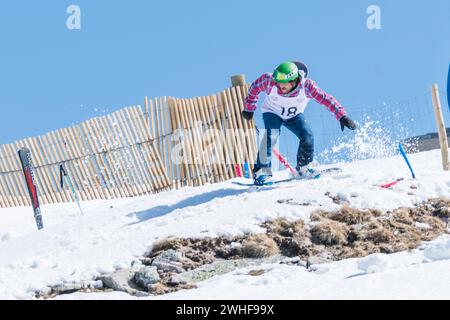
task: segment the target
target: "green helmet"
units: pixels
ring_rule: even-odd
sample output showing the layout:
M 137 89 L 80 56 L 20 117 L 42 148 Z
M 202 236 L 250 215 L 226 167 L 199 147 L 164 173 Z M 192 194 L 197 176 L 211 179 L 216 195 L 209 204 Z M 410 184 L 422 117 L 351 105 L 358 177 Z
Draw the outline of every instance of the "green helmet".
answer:
M 273 74 L 273 77 L 276 82 L 285 83 L 296 80 L 299 76 L 299 71 L 297 66 L 294 62 L 286 61 L 288 62 L 284 62 L 278 66 L 275 70 Z

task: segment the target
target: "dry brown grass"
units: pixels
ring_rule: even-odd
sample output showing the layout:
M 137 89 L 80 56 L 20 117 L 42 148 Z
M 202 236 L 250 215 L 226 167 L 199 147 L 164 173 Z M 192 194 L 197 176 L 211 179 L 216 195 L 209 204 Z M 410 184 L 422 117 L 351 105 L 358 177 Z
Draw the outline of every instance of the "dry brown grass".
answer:
M 311 256 L 311 243 L 309 239 L 305 237 L 303 238 L 298 238 L 284 237 L 276 240 L 282 254 L 288 257 L 303 256 Z
M 368 221 L 373 217 L 372 213 L 368 211 L 364 211 L 352 208 L 345 204 L 340 210 L 328 213 L 326 217 L 332 220 L 341 222 L 349 225 L 361 223 Z
M 408 225 L 412 225 L 414 222 L 413 218 L 411 216 L 411 209 L 407 208 L 399 208 L 392 213 L 391 217 L 393 221 L 404 224 Z
M 336 245 L 343 245 L 347 244 L 347 237 L 348 229 L 346 225 L 342 223 L 330 220 L 323 220 L 312 227 L 310 231 L 311 235 L 311 241 L 316 244 L 320 244 L 329 246 Z
M 182 241 L 180 239 L 172 238 L 166 238 L 159 240 L 154 243 L 151 251 L 151 255 L 155 255 L 159 252 L 171 249 L 175 250 L 181 247 L 180 241 Z
M 431 216 L 422 216 L 421 218 L 416 221 L 421 223 L 425 223 L 429 225 L 431 229 L 429 229 L 424 233 L 430 233 L 428 232 L 435 233 L 441 233 L 445 230 L 446 226 L 446 223 L 437 217 Z
M 298 235 L 305 234 L 305 226 L 304 221 L 300 219 L 292 222 L 284 218 L 279 218 L 265 225 L 268 233 L 274 233 L 283 236 L 287 236 L 292 237 Z
M 371 220 L 372 218 L 380 216 L 382 213 L 378 210 L 371 209 L 369 210 L 362 210 L 351 208 L 348 204 L 344 204 L 339 210 L 333 211 L 329 211 L 319 210 L 312 213 L 310 217 L 311 221 L 320 221 L 324 219 L 324 218 L 344 223 L 348 225 L 363 223 Z
M 364 240 L 373 242 L 374 244 L 387 243 L 393 241 L 394 237 L 392 231 L 387 228 L 382 227 L 369 230 L 364 234 L 363 238 Z
M 441 218 L 446 219 L 450 218 L 450 200 L 442 198 L 433 198 L 426 202 L 419 205 L 413 209 L 415 215 L 428 215 L 437 216 Z
M 310 216 L 310 220 L 313 222 L 321 221 L 325 219 L 328 213 L 327 211 L 321 210 L 317 210 L 313 212 L 312 212 Z
M 273 256 L 279 252 L 278 247 L 275 241 L 266 234 L 256 234 L 258 235 L 253 235 L 243 241 L 242 246 L 242 253 L 244 257 L 251 258 L 261 258 Z

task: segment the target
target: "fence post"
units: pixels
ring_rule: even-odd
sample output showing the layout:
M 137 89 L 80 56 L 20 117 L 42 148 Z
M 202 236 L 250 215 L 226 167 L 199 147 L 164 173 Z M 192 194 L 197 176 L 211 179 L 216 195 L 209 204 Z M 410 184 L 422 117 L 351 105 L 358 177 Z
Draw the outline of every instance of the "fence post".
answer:
M 445 124 L 444 123 L 439 95 L 438 86 L 439 85 L 435 84 L 431 87 L 433 104 L 435 113 L 436 123 L 438 130 L 439 139 L 441 151 L 442 160 L 443 168 L 446 171 L 450 170 L 450 167 L 448 151 L 448 144 Z
M 231 76 L 232 87 L 243 86 L 245 86 L 245 75 L 243 74 L 238 74 L 240 75 L 235 75 Z

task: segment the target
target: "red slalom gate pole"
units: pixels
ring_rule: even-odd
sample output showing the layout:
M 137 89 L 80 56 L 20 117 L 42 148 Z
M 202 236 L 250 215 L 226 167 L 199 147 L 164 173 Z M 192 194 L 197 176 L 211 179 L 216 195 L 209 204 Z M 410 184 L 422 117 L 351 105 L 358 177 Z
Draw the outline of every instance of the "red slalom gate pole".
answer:
M 299 175 L 298 174 L 294 168 L 286 161 L 278 151 L 277 149 L 273 147 L 272 150 L 274 154 L 283 165 L 295 176 Z
M 386 189 L 391 187 L 401 181 L 405 179 L 404 178 L 400 178 L 398 179 L 397 179 L 394 181 L 390 183 L 379 186 L 382 188 L 385 188 Z
M 237 164 L 236 163 L 235 168 L 237 177 L 242 177 L 242 174 L 240 166 Z

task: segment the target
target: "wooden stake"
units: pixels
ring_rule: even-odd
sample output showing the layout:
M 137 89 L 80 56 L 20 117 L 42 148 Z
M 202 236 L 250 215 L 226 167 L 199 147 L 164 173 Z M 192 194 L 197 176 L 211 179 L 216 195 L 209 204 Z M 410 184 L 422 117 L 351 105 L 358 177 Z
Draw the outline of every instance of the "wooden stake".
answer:
M 144 99 L 145 115 L 146 121 L 149 125 L 149 127 L 151 126 L 150 121 L 149 106 L 148 102 L 148 98 L 146 95 Z
M 447 138 L 446 129 L 444 122 L 441 106 L 439 94 L 438 85 L 434 84 L 431 88 L 432 93 L 432 97 L 435 114 L 436 123 L 438 131 L 441 153 L 443 169 L 446 171 L 450 170 L 449 156 L 448 151 L 448 142 Z
M 232 87 L 240 86 L 244 86 L 245 84 L 245 76 L 244 74 L 241 74 L 237 75 L 231 76 Z
M 150 124 L 151 132 L 151 138 L 154 139 L 156 138 L 155 126 L 154 111 L 154 107 L 153 100 L 149 100 L 150 105 L 149 108 L 150 120 L 151 126 Z
M 169 99 L 166 97 L 164 97 L 165 113 L 164 111 L 165 116 L 166 128 L 165 147 L 167 152 L 167 162 L 168 166 L 167 168 L 169 172 L 168 173 L 170 185 L 171 189 L 174 179 L 174 172 L 173 163 L 171 158 L 172 144 L 171 139 L 173 131 L 171 125 L 169 107 Z

